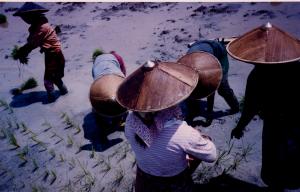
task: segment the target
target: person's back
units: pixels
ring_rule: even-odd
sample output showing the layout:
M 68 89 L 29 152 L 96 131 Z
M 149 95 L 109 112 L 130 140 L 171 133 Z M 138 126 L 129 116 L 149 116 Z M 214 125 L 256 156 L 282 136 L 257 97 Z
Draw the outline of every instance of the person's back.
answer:
M 59 40 L 55 31 L 48 22 L 47 18 L 45 16 L 41 15 L 42 16 L 37 17 L 35 21 L 31 25 L 29 29 L 30 34 L 27 40 L 31 45 L 33 47 L 41 47 L 42 52 L 48 51 L 51 52 L 57 52 L 61 51 L 61 44 Z
M 223 97 L 226 102 L 230 107 L 230 110 L 228 110 L 228 114 L 233 114 L 239 112 L 239 102 L 229 84 L 228 79 L 229 63 L 226 49 L 225 44 L 216 40 L 199 40 L 189 46 L 187 53 L 188 54 L 196 52 L 205 52 L 210 54 L 217 58 L 222 68 L 222 79 L 220 84 L 217 90 L 218 94 Z M 196 117 L 200 111 L 198 101 L 190 99 L 188 99 L 186 103 L 187 107 L 187 114 L 186 120 L 189 124 L 194 125 L 198 124 L 193 122 L 194 117 Z M 213 93 L 207 97 L 207 110 L 206 112 L 207 118 L 205 123 L 200 123 L 204 126 L 209 126 L 212 122 L 213 117 L 213 113 L 214 99 L 215 93 Z M 197 121 L 200 122 L 202 121 Z
M 110 53 L 105 53 L 96 57 L 96 58 L 93 65 L 92 71 L 92 75 L 94 79 L 94 80 L 99 78 L 103 76 L 103 75 L 114 74 L 123 77 L 125 77 L 125 75 L 121 70 L 121 65 L 117 58 L 112 54 Z
M 175 117 L 168 120 L 160 117 L 159 113 L 155 119 L 155 124 L 162 124 L 161 130 L 152 130 L 158 132 L 152 144 L 147 147 L 141 146 L 135 139 L 136 127 L 144 126 L 139 117 L 132 113 L 127 116 L 125 128 L 125 134 L 131 145 L 134 152 L 135 152 L 138 165 L 142 170 L 149 174 L 157 176 L 168 177 L 176 175 L 185 170 L 188 166 L 188 162 L 185 157 L 188 153 L 204 161 L 211 162 L 215 160 L 216 156 L 216 148 L 212 142 L 203 138 L 199 132 L 186 124 L 186 122 L 175 118 Z

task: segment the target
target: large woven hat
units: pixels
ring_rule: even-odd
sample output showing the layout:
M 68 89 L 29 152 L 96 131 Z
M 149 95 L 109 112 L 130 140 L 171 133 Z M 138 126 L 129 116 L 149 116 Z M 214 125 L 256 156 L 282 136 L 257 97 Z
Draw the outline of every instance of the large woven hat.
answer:
M 178 60 L 178 63 L 191 67 L 197 71 L 199 75 L 199 78 L 198 83 L 196 88 L 193 92 L 190 97 L 194 99 L 200 99 L 208 96 L 212 93 L 219 87 L 222 77 L 222 69 L 220 64 L 217 58 L 214 56 L 206 52 L 198 51 L 200 52 L 195 52 L 185 55 Z
M 198 75 L 196 71 L 191 68 L 177 63 L 169 62 L 158 62 L 156 63 L 149 61 L 139 68 L 130 75 L 124 81 L 119 87 L 117 94 L 117 101 L 123 106 L 133 111 L 146 112 L 152 112 L 162 110 L 168 108 L 177 104 L 187 98 L 192 92 L 195 88 L 197 84 L 198 80 Z
M 123 82 L 124 78 L 117 75 L 111 74 L 107 75 L 105 75 L 95 80 L 92 84 L 90 88 L 90 101 L 93 108 L 99 115 L 111 117 L 119 116 L 120 115 L 127 111 L 127 109 L 122 107 L 116 100 L 116 96 L 117 90 L 119 85 Z
M 35 3 L 31 2 L 27 2 L 12 15 L 14 16 L 20 16 L 31 13 L 44 13 L 49 11 L 49 10 Z
M 267 24 L 254 29 L 241 36 L 227 45 L 227 50 L 230 55 L 234 58 L 241 61 L 249 63 L 258 64 L 274 64 L 287 63 L 299 60 L 300 58 L 300 41 L 277 27 L 268 23 Z

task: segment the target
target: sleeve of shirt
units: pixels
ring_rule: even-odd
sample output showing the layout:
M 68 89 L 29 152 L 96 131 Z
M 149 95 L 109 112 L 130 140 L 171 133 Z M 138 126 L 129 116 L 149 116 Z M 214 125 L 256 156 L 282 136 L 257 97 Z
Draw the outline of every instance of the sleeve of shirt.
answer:
M 213 142 L 210 140 L 201 136 L 200 132 L 195 129 L 190 127 L 190 136 L 189 140 L 186 145 L 185 149 L 187 154 L 189 154 L 203 161 L 208 162 L 213 162 L 215 161 L 217 157 L 216 148 Z

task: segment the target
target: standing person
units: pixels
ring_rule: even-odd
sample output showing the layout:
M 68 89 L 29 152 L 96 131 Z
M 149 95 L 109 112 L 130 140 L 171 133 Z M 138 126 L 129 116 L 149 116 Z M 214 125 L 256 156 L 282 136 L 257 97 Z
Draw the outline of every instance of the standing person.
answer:
M 93 65 L 92 74 L 94 81 L 90 89 L 90 99 L 93 109 L 96 120 L 98 126 L 97 133 L 93 135 L 93 143 L 97 143 L 104 144 L 108 142 L 107 136 L 112 130 L 120 128 L 125 120 L 127 114 L 126 109 L 119 105 L 115 99 L 117 89 L 119 85 L 124 79 L 126 75 L 126 69 L 125 64 L 122 57 L 115 52 L 114 50 L 109 53 L 103 53 L 101 50 L 98 55 L 95 55 L 95 59 Z
M 13 15 L 21 17 L 23 21 L 30 25 L 29 32 L 29 36 L 27 39 L 27 43 L 19 49 L 17 54 L 19 59 L 22 64 L 27 64 L 28 60 L 27 56 L 34 48 L 41 47 L 40 53 L 45 53 L 45 62 L 44 85 L 48 95 L 49 102 L 55 101 L 54 84 L 59 88 L 61 96 L 68 93 L 67 87 L 65 85 L 62 80 L 64 76 L 65 59 L 61 49 L 61 44 L 57 36 L 55 31 L 48 22 L 48 20 L 43 13 L 50 11 L 37 4 L 30 2 L 26 2 L 23 6 L 16 11 Z
M 187 192 L 192 190 L 192 184 L 191 174 L 197 167 L 201 161 L 212 162 L 216 160 L 216 149 L 211 139 L 192 127 L 188 126 L 186 122 L 182 120 L 180 108 L 176 105 L 190 94 L 197 84 L 198 75 L 195 71 L 188 67 L 174 63 L 157 63 L 149 62 L 137 70 L 122 83 L 118 90 L 117 99 L 120 104 L 134 111 L 127 116 L 125 127 L 125 135 L 131 146 L 136 158 L 137 164 L 137 169 L 135 189 L 136 192 L 163 192 L 168 191 L 173 192 L 182 191 Z
M 188 54 L 199 52 L 205 52 L 210 54 L 216 57 L 221 65 L 222 69 L 222 77 L 221 82 L 217 90 L 220 96 L 222 96 L 230 107 L 229 114 L 233 114 L 239 112 L 239 103 L 234 93 L 229 84 L 228 79 L 229 63 L 224 41 L 212 40 L 200 40 L 188 46 L 190 47 L 187 53 Z M 199 111 L 199 106 L 197 101 L 191 98 L 186 101 L 187 109 L 187 122 L 193 125 L 193 119 L 198 115 Z M 206 121 L 205 126 L 209 126 L 212 122 L 213 118 L 213 111 L 215 92 L 207 96 L 207 117 Z
M 249 75 L 247 81 L 244 104 L 241 117 L 236 126 L 231 132 L 231 136 L 239 139 L 243 136 L 246 127 L 255 115 L 260 115 L 263 120 L 262 147 L 262 163 L 261 176 L 263 180 L 269 187 L 271 192 L 282 192 L 296 189 L 300 190 L 300 124 L 298 120 L 298 114 L 294 111 L 300 108 L 300 103 L 299 101 L 300 95 L 299 91 L 294 91 L 300 81 L 299 75 L 300 67 L 299 58 L 300 60 L 300 45 L 299 41 L 276 27 L 269 24 L 255 29 L 229 44 L 228 49 L 230 54 L 238 60 L 245 61 L 256 65 Z M 270 41 L 265 41 L 264 35 L 267 35 Z M 260 53 L 265 53 L 267 50 L 268 54 L 261 55 Z M 254 35 L 257 39 L 252 39 Z

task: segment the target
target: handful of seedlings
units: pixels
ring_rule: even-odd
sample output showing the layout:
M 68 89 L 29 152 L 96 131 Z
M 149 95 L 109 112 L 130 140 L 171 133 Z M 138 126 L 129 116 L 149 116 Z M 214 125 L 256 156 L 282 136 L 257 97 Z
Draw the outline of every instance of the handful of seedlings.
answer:
M 16 88 L 15 88 L 10 91 L 12 95 L 18 95 L 20 94 L 25 90 L 31 89 L 37 87 L 38 85 L 37 81 L 32 77 L 31 77 L 23 83 L 20 87 Z

